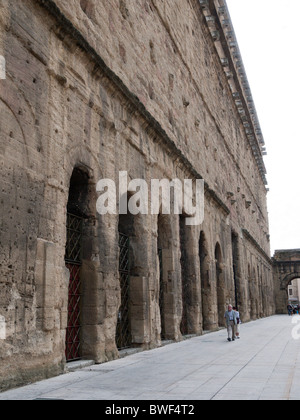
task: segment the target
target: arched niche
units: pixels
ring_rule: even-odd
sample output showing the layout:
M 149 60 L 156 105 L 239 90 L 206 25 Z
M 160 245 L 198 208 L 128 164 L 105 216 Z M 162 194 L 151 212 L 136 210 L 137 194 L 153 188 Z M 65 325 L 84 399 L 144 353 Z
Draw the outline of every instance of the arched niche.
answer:
M 225 325 L 224 320 L 224 315 L 226 308 L 225 289 L 224 270 L 222 253 L 220 244 L 218 243 L 217 242 L 215 249 L 215 265 L 216 275 L 217 297 L 218 319 L 218 324 L 221 328 Z

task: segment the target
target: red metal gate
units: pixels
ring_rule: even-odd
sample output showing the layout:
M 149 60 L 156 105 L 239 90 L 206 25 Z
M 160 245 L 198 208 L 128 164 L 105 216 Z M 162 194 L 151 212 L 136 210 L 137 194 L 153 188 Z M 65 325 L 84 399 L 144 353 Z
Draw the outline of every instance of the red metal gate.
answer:
M 68 324 L 66 334 L 66 359 L 68 362 L 81 359 L 81 275 L 81 267 L 82 263 L 81 259 L 82 243 L 82 218 L 69 214 L 67 216 L 67 234 L 66 257 L 65 256 L 66 266 L 69 270 L 70 274 L 68 304 Z

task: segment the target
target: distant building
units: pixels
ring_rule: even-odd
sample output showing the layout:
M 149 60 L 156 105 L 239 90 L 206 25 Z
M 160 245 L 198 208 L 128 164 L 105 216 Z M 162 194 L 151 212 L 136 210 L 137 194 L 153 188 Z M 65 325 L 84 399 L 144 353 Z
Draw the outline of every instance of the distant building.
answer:
M 288 295 L 289 303 L 293 305 L 299 305 L 300 301 L 300 279 L 296 279 L 295 281 L 294 279 L 288 287 Z
M 300 287 L 300 249 L 292 249 L 290 250 L 277 250 L 274 255 L 273 262 L 273 273 L 275 293 L 276 311 L 278 314 L 286 313 L 286 308 L 289 302 L 295 305 L 299 303 L 300 299 L 299 295 Z

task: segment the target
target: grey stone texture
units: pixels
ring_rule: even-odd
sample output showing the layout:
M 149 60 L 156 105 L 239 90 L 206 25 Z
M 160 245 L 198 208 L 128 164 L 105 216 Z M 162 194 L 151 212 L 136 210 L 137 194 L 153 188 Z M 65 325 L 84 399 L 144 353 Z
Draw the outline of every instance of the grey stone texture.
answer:
M 82 188 L 77 192 L 78 206 L 84 214 L 82 245 L 82 357 L 100 364 L 119 358 L 115 337 L 121 297 L 119 272 L 118 215 L 99 216 L 96 211 L 96 183 L 104 177 L 118 181 L 119 171 L 128 171 L 129 179 L 143 178 L 150 184 L 151 179 L 205 179 L 205 219 L 201 226 L 180 228 L 179 216 L 136 215 L 128 232 L 131 241 L 130 306 L 131 346 L 145 350 L 161 346 L 163 325 L 165 339 L 180 341 L 185 334 L 201 335 L 204 330 L 217 330 L 223 323 L 222 314 L 228 303 L 238 303 L 244 321 L 272 315 L 275 311 L 275 292 L 270 251 L 265 179 L 261 161 L 262 153 L 257 137 L 248 133 L 258 131 L 252 108 L 246 105 L 244 111 L 237 107 L 234 92 L 246 103 L 247 92 L 233 64 L 235 52 L 223 38 L 216 43 L 206 17 L 211 13 L 221 21 L 218 3 L 202 9 L 198 1 L 168 0 L 161 1 L 127 0 L 92 1 L 76 0 L 17 0 L 13 2 L 0 0 L 0 53 L 6 60 L 6 80 L 0 80 L 0 171 L 1 175 L 0 314 L 5 338 L 0 340 L 0 390 L 60 374 L 66 370 L 65 344 L 68 315 L 68 288 L 70 275 L 65 263 L 67 210 L 70 200 L 72 175 L 81 176 Z M 230 78 L 220 59 L 222 51 L 229 58 L 234 76 Z M 162 247 L 163 271 L 160 279 L 157 243 Z M 183 277 L 188 285 L 189 301 L 182 301 Z M 162 312 L 159 306 L 160 280 L 163 284 L 164 307 Z M 184 310 L 188 328 L 183 332 L 181 325 Z M 226 31 L 220 25 L 219 31 L 223 37 Z M 181 269 L 184 254 L 186 271 Z

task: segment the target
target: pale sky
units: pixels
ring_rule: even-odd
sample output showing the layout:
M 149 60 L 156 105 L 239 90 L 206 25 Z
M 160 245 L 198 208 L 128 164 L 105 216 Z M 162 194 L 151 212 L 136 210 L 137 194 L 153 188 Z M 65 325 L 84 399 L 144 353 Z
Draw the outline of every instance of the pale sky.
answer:
M 299 28 L 300 0 L 227 0 L 228 5 L 257 111 L 266 144 L 268 155 L 264 160 L 268 171 L 267 178 L 270 190 L 268 194 L 268 207 L 269 213 L 272 255 L 275 249 L 289 249 L 300 248 L 300 133 L 299 129 L 300 121 L 300 39 Z

